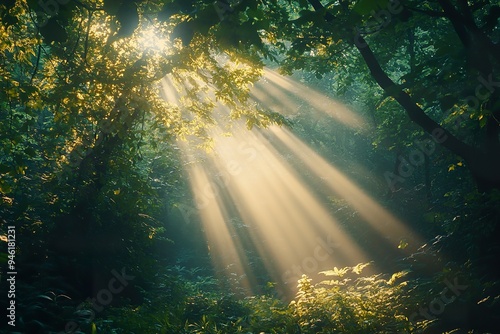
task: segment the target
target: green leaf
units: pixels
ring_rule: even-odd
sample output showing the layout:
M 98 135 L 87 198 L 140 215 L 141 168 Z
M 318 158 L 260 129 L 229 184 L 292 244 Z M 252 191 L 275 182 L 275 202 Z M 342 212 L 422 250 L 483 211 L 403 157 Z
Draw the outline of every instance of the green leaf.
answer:
M 406 239 L 402 239 L 401 241 L 400 239 L 400 242 L 398 246 L 398 249 L 405 249 L 409 244 L 407 240 Z
M 326 276 L 334 276 L 343 277 L 349 270 L 349 268 L 347 267 L 339 269 L 336 267 L 335 266 L 333 270 L 324 271 L 320 272 L 320 274 L 324 274 Z
M 37 297 L 42 299 L 46 299 L 50 301 L 54 301 L 52 300 L 54 299 L 46 295 L 40 294 L 42 295 L 38 295 Z

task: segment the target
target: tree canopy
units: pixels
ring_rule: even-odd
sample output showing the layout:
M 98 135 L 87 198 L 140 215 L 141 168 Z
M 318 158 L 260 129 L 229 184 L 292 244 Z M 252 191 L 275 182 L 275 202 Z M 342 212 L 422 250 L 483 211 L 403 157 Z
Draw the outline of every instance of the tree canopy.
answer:
M 47 1 L 4 2 L 2 12 L 3 66 L 3 93 L 11 106 L 23 104 L 32 109 L 44 101 L 52 101 L 44 108 L 59 111 L 56 120 L 63 119 L 68 127 L 73 121 L 63 110 L 84 110 L 87 123 L 107 121 L 112 124 L 112 110 L 124 105 L 130 110 L 120 114 L 129 126 L 143 115 L 158 115 L 171 133 L 184 132 L 189 124 L 192 131 L 199 132 L 203 122 L 213 120 L 209 112 L 217 99 L 231 106 L 231 116 L 249 116 L 256 123 L 278 119 L 264 112 L 258 116 L 244 104 L 247 86 L 259 77 L 263 58 L 278 61 L 286 74 L 298 69 L 312 71 L 318 76 L 333 72 L 340 86 L 354 85 L 353 79 L 381 87 L 375 106 L 398 103 L 391 114 L 374 110 L 378 125 L 404 111 L 415 124 L 464 161 L 481 189 L 498 188 L 499 146 L 498 84 L 495 74 L 498 64 L 498 5 L 487 0 L 470 4 L 466 1 L 338 1 L 323 3 L 319 1 L 142 1 Z M 189 110 L 196 116 L 188 121 L 179 114 L 180 107 L 166 106 L 151 87 L 168 73 L 177 80 Z M 144 45 L 140 38 L 148 28 L 162 38 L 153 47 Z M 217 92 L 214 100 L 206 96 L 209 85 Z M 398 125 L 393 123 L 382 131 L 388 134 Z M 90 131 L 78 126 L 78 132 Z M 88 147 L 93 140 L 85 139 Z M 82 138 L 90 134 L 79 133 Z

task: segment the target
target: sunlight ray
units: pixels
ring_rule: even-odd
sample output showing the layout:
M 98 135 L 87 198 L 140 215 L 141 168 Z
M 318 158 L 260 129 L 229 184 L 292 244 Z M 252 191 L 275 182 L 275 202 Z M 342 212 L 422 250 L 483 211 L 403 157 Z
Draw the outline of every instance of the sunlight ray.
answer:
M 322 177 L 326 186 L 332 191 L 348 201 L 352 207 L 356 209 L 367 222 L 393 245 L 397 247 L 401 239 L 407 238 L 418 244 L 422 243 L 420 237 L 415 232 L 408 228 L 392 214 L 381 206 L 361 190 L 354 182 L 350 181 L 347 177 L 292 134 L 284 128 L 274 127 L 271 130 L 274 135 L 300 158 L 308 167 L 312 171 L 317 175 Z
M 289 95 L 285 94 L 285 91 L 273 85 L 257 82 L 250 92 L 250 97 L 261 105 L 274 111 L 282 113 L 285 115 L 292 115 L 297 112 L 299 99 L 293 98 Z
M 365 119 L 361 116 L 348 109 L 347 107 L 327 96 L 290 78 L 278 74 L 276 71 L 266 68 L 264 71 L 264 79 L 287 93 L 286 95 L 293 96 L 302 100 L 317 111 L 324 113 L 328 115 L 344 125 L 362 132 L 368 131 L 369 127 Z M 262 86 L 266 86 L 265 90 L 271 89 L 268 84 L 262 83 Z
M 193 161 L 188 155 L 184 153 L 183 157 L 186 162 L 187 170 L 193 193 L 194 194 L 200 193 L 203 188 L 203 194 L 207 197 L 202 201 L 198 201 L 197 206 L 199 215 L 203 224 L 204 231 L 213 263 L 218 273 L 224 272 L 230 265 L 230 273 L 226 271 L 226 274 L 235 273 L 240 277 L 247 277 L 239 281 L 241 285 L 250 291 L 252 286 L 247 274 L 249 270 L 244 268 L 249 266 L 243 262 L 244 258 L 241 253 L 244 248 L 237 244 L 237 238 L 234 237 L 234 227 L 228 224 L 229 217 L 226 206 L 221 202 L 222 198 L 218 195 L 218 191 L 215 184 L 202 166 Z
M 240 168 L 235 169 L 226 185 L 228 192 L 238 207 L 241 216 L 245 223 L 255 227 L 250 231 L 253 240 L 259 240 L 258 249 L 269 273 L 277 280 L 288 283 L 300 277 L 302 273 L 313 275 L 317 272 L 337 266 L 352 265 L 365 261 L 367 257 L 355 243 L 342 229 L 339 224 L 320 203 L 309 188 L 301 182 L 299 177 L 296 173 L 266 139 L 256 131 L 238 131 L 233 137 L 218 137 L 214 146 L 217 156 L 213 158 L 216 165 L 221 169 L 228 165 L 224 163 L 238 158 L 238 150 L 246 149 L 247 157 Z M 317 248 L 327 243 L 326 251 Z M 313 258 L 315 251 L 318 255 L 319 259 Z
M 235 122 L 231 128 L 232 135 L 228 136 L 224 125 L 212 128 L 213 152 L 205 154 L 203 163 L 191 161 L 188 165 L 188 173 L 214 266 L 219 272 L 234 273 L 241 279 L 241 284 L 250 289 L 257 278 L 246 254 L 250 252 L 257 254 L 270 279 L 278 283 L 285 294 L 293 293 L 296 281 L 303 273 L 313 277 L 320 271 L 337 267 L 352 266 L 370 260 L 365 245 L 359 245 L 342 222 L 337 219 L 331 209 L 325 196 L 332 194 L 344 199 L 382 236 L 381 242 L 395 249 L 402 237 L 415 237 L 401 222 L 367 195 L 348 178 L 286 129 L 274 126 L 269 129 L 248 131 L 242 122 Z M 265 87 L 258 87 L 254 96 L 263 104 L 273 103 L 280 108 L 291 108 L 294 103 L 293 94 L 321 111 L 328 111 L 345 125 L 356 128 L 362 127 L 362 119 L 353 115 L 346 107 L 336 108 L 338 103 L 328 100 L 324 96 L 290 80 L 281 77 L 271 71 L 266 71 L 266 80 L 272 81 L 270 88 L 274 95 L 284 97 L 281 101 L 267 99 Z M 304 178 L 304 170 L 300 170 L 288 161 L 298 159 L 310 170 L 310 176 Z M 325 189 L 320 193 L 307 180 L 311 177 L 317 178 Z M 164 87 L 164 96 L 171 101 L 179 99 L 174 90 Z M 236 230 L 231 217 L 239 217 L 246 228 Z M 216 112 L 224 114 L 230 112 L 221 106 Z M 187 150 L 186 145 L 180 145 L 185 155 Z M 165 78 L 163 85 L 173 85 Z M 335 113 L 332 109 L 341 110 Z
M 180 95 L 178 91 L 175 87 L 175 85 L 172 79 L 168 76 L 165 76 L 161 81 L 161 89 L 162 87 L 161 93 L 166 102 L 171 103 L 177 103 L 180 99 Z

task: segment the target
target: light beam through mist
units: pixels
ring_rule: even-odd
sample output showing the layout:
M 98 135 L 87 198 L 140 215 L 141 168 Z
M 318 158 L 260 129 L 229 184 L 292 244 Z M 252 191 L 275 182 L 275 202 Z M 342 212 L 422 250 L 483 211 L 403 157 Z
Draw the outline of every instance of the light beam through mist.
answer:
M 236 276 L 243 287 L 250 289 L 262 280 L 262 269 L 286 293 L 293 291 L 297 280 L 303 273 L 312 276 L 323 270 L 354 265 L 372 260 L 363 246 L 358 244 L 342 221 L 335 216 L 328 198 L 323 198 L 322 194 L 329 193 L 333 197 L 344 199 L 359 215 L 363 224 L 377 232 L 387 246 L 396 249 L 401 239 L 406 238 L 419 239 L 414 233 L 346 176 L 298 138 L 289 130 L 275 126 L 262 130 L 256 129 L 248 130 L 239 123 L 234 123 L 232 136 L 225 136 L 222 129 L 214 128 L 211 135 L 214 139 L 213 153 L 196 153 L 204 156 L 202 164 L 192 159 L 193 152 L 184 142 L 181 147 L 198 214 L 203 227 L 214 266 L 219 273 Z M 262 104 L 269 100 L 274 107 L 291 109 L 297 97 L 315 109 L 326 113 L 344 126 L 360 130 L 365 128 L 364 119 L 338 103 L 303 85 L 270 71 L 266 71 L 265 79 L 273 84 L 271 90 L 258 86 L 253 95 Z M 164 80 L 164 96 L 172 101 L 178 97 Z M 304 172 L 310 178 L 321 180 L 322 189 L 314 189 L 305 179 Z M 302 168 L 297 168 L 292 161 L 300 161 Z M 265 96 L 266 92 L 271 93 L 275 98 Z M 294 98 L 287 99 L 288 94 L 294 94 Z

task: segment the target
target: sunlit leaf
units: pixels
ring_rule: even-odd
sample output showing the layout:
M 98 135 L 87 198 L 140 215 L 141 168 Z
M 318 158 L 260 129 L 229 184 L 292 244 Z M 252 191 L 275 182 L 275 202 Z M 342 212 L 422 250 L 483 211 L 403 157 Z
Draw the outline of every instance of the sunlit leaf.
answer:
M 398 247 L 398 249 L 405 249 L 409 244 L 407 240 L 405 239 L 401 239 L 403 240 L 400 240 Z

